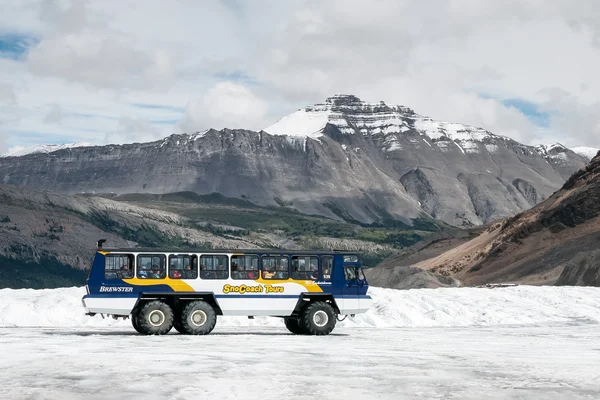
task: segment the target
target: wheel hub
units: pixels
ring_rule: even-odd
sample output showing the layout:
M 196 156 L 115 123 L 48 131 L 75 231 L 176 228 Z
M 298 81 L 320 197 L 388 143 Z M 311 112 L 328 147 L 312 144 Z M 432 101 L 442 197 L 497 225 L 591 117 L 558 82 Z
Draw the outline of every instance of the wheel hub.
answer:
M 319 310 L 314 313 L 313 317 L 313 321 L 316 326 L 321 327 L 325 326 L 328 322 L 329 321 L 329 317 L 326 312 L 322 310 Z
M 161 326 L 164 322 L 166 318 L 164 313 L 162 311 L 158 310 L 154 310 L 152 311 L 151 311 L 148 317 L 148 320 L 151 325 L 157 327 L 157 326 Z
M 191 323 L 195 326 L 202 326 L 206 323 L 207 319 L 207 316 L 205 312 L 201 310 L 195 310 L 190 316 Z

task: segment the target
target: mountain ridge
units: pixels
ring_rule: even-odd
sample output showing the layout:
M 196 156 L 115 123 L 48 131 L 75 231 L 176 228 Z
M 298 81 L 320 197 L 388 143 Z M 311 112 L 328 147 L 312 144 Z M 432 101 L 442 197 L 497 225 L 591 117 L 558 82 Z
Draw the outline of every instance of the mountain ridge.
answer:
M 240 129 L 208 130 L 191 134 L 174 134 L 154 142 L 71 148 L 52 152 L 0 158 L 0 182 L 70 193 L 92 192 L 139 193 L 166 193 L 190 191 L 203 195 L 215 192 L 263 205 L 292 207 L 300 212 L 367 224 L 396 220 L 409 225 L 422 218 L 437 219 L 456 226 L 480 225 L 527 209 L 550 196 L 575 171 L 586 164 L 586 160 L 569 149 L 561 149 L 561 157 L 543 156 L 534 148 L 484 130 L 460 124 L 441 122 L 417 114 L 408 107 L 363 102 L 355 96 L 338 95 L 321 104 L 307 107 L 258 132 Z M 304 123 L 307 115 L 312 119 L 309 125 Z M 300 126 L 302 135 L 291 129 Z

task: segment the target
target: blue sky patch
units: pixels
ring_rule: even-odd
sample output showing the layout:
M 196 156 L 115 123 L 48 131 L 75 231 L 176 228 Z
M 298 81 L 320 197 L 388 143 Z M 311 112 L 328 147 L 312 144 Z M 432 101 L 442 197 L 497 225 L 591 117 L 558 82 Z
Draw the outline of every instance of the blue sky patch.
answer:
M 30 47 L 38 41 L 35 38 L 28 36 L 17 34 L 0 34 L 0 58 L 6 58 L 16 60 L 22 60 Z
M 549 121 L 550 117 L 549 113 L 541 111 L 539 107 L 534 103 L 521 99 L 515 98 L 510 99 L 506 99 L 501 102 L 506 106 L 515 108 L 522 112 L 531 122 L 538 126 L 547 128 L 549 125 Z

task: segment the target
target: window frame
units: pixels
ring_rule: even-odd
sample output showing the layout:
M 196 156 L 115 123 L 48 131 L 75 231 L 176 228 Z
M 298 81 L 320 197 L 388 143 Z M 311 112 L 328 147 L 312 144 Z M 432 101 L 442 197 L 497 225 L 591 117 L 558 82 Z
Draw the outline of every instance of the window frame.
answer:
M 104 256 L 104 271 L 103 275 L 105 280 L 113 280 L 132 279 L 136 276 L 135 267 L 135 258 L 134 254 L 130 253 L 111 253 Z M 128 265 L 131 267 L 129 271 L 133 274 L 129 277 L 124 277 L 120 276 L 119 272 L 124 264 L 121 263 L 119 269 L 112 269 L 115 274 L 115 278 L 110 278 L 106 276 L 107 272 L 107 268 L 108 260 L 111 259 L 118 258 L 116 257 L 122 258 L 126 257 L 128 260 Z
M 255 280 L 260 279 L 260 258 L 258 254 L 235 254 L 230 257 L 230 278 L 233 280 Z M 239 277 L 239 274 L 234 274 L 233 269 L 232 271 L 234 261 L 234 257 L 244 257 L 244 271 L 235 271 L 236 273 L 242 272 L 246 273 L 246 277 L 248 271 L 255 271 L 257 276 L 254 278 L 243 277 Z M 247 257 L 255 258 L 257 261 L 257 266 L 256 270 L 251 269 L 247 269 L 245 261 Z
M 290 266 L 291 264 L 289 255 L 272 255 L 262 255 L 260 258 L 260 271 L 262 279 L 267 280 L 290 280 Z M 275 259 L 275 268 L 274 272 L 276 274 L 272 277 L 266 277 L 264 274 L 264 258 L 271 259 Z M 277 270 L 278 265 L 278 261 L 283 260 L 281 259 L 285 259 L 287 266 L 285 270 Z M 285 271 L 287 277 L 283 278 L 276 277 L 278 271 L 282 272 Z
M 218 254 L 202 253 L 198 259 L 198 272 L 200 279 L 213 281 L 214 280 L 225 280 L 229 279 L 230 275 L 230 257 L 226 254 Z M 203 272 L 202 267 L 202 257 L 210 257 L 214 259 L 214 257 L 224 257 L 226 261 L 225 270 L 226 276 L 223 278 L 219 278 L 217 275 L 215 278 L 211 278 L 203 277 L 202 272 Z M 215 272 L 219 270 L 206 270 L 204 271 Z M 212 265 L 214 266 L 214 260 Z
M 344 264 L 343 267 L 344 279 L 347 281 L 352 281 L 357 280 L 358 275 L 357 268 L 358 270 L 358 265 L 354 264 Z M 348 278 L 346 271 L 349 271 L 347 270 L 352 270 L 354 275 L 354 277 L 352 278 Z
M 321 257 L 320 272 L 320 278 L 321 280 L 329 282 L 333 280 L 334 255 L 322 255 Z M 325 276 L 324 269 L 324 259 L 328 259 L 331 260 L 331 265 L 328 278 Z
M 171 279 L 177 280 L 188 279 L 198 279 L 198 267 L 194 268 L 194 261 L 198 258 L 196 254 L 181 253 L 174 253 L 168 255 L 167 261 L 167 276 Z M 174 258 L 186 258 L 186 257 L 190 259 L 189 265 L 191 266 L 191 270 L 192 274 L 188 277 L 184 277 L 183 273 L 184 269 L 178 270 L 180 269 L 174 269 L 178 271 L 182 271 L 181 277 L 172 277 L 171 270 L 172 272 L 171 265 L 171 259 Z M 152 279 L 157 279 L 156 277 Z
M 308 281 L 306 280 L 314 281 L 318 281 L 320 278 L 320 265 L 321 265 L 319 256 L 315 255 L 291 255 L 291 280 Z M 294 268 L 294 258 L 303 258 L 308 259 L 308 264 L 309 268 L 308 270 L 300 271 L 301 270 L 295 271 Z M 317 263 L 316 278 L 311 278 L 309 274 L 313 270 L 310 269 L 311 263 L 311 258 L 317 258 Z M 306 278 L 298 278 L 295 274 L 299 272 L 306 273 Z
M 359 262 L 358 255 L 356 254 L 345 254 L 341 257 L 343 258 L 343 263 L 357 263 Z M 347 260 L 347 258 L 349 258 L 352 257 L 352 260 Z
M 166 253 L 144 253 L 136 255 L 136 277 L 140 279 L 148 279 L 157 280 L 166 279 L 168 271 L 167 264 L 168 259 Z M 162 257 L 164 268 L 158 270 L 165 274 L 163 276 L 158 278 L 148 277 L 150 276 L 143 277 L 139 276 L 140 270 L 140 258 L 148 257 L 152 258 L 156 257 L 160 258 Z

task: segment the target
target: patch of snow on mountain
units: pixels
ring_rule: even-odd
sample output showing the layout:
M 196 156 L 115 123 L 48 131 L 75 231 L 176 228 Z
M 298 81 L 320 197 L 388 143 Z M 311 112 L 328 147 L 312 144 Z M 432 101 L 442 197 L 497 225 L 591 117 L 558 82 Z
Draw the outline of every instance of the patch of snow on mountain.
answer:
M 577 154 L 589 160 L 590 160 L 596 156 L 600 150 L 600 149 L 596 148 L 586 147 L 575 147 L 570 149 L 575 152 Z
M 436 141 L 435 143 L 440 150 L 444 152 L 448 152 L 449 151 L 448 148 L 451 142 L 447 141 Z
M 385 150 L 389 152 L 398 150 L 402 150 L 402 147 L 398 140 L 395 136 L 394 136 L 389 135 L 386 139 L 384 143 L 385 147 Z
M 190 136 L 190 140 L 195 141 L 199 139 L 204 137 L 209 130 L 208 129 L 200 132 L 197 132 L 193 134 Z
M 439 139 L 444 136 L 456 141 L 469 141 L 481 141 L 487 138 L 496 136 L 485 130 L 461 124 L 438 121 L 428 118 L 423 117 L 421 118 L 416 118 L 414 122 L 415 129 L 422 135 L 428 136 L 432 139 Z
M 458 142 L 454 142 L 455 144 L 464 155 L 465 153 L 465 151 Z
M 471 140 L 456 140 L 455 143 L 460 143 L 462 147 L 465 151 L 467 153 L 479 153 L 479 146 L 477 141 Z
M 30 154 L 43 153 L 49 153 L 65 149 L 81 147 L 92 147 L 96 145 L 90 143 L 84 142 L 79 142 L 81 143 L 76 143 L 56 145 L 36 145 L 26 148 L 22 147 L 18 147 L 7 153 L 0 155 L 0 157 L 18 157 Z
M 275 123 L 264 130 L 266 132 L 273 135 L 306 136 L 315 138 L 323 135 L 322 130 L 329 121 L 329 117 L 331 114 L 331 110 L 313 111 L 308 111 L 303 109 L 295 112 L 282 118 Z
M 489 153 L 496 153 L 499 149 L 497 145 L 493 144 L 485 144 L 485 147 Z

